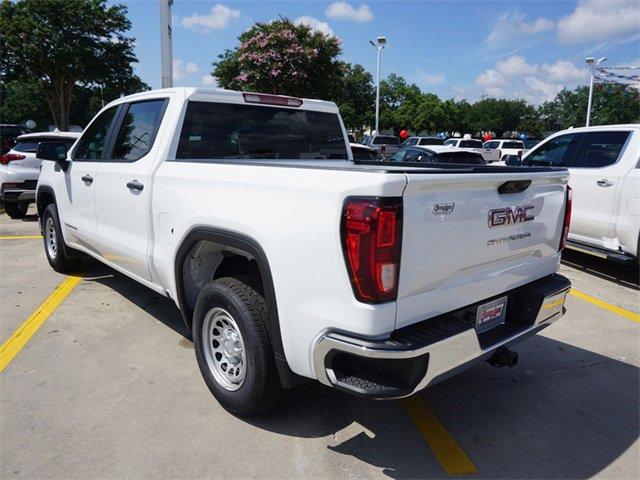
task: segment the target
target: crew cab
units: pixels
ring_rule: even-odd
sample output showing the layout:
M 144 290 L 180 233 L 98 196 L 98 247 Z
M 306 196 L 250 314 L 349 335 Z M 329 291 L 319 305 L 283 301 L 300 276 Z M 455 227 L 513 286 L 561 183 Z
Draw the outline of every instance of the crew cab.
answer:
M 507 155 L 515 155 L 520 156 L 524 149 L 523 141 L 510 139 L 497 139 L 484 142 L 483 146 L 485 151 L 483 155 L 488 162 L 504 162 Z
M 389 162 L 354 162 L 339 111 L 333 102 L 200 88 L 174 88 L 141 93 L 116 100 L 101 110 L 67 154 L 62 143 L 40 143 L 38 156 L 44 161 L 36 195 L 47 260 L 56 271 L 76 270 L 83 255 L 89 255 L 174 301 L 192 334 L 197 362 L 206 384 L 223 407 L 237 415 L 254 415 L 274 405 L 282 391 L 308 378 L 366 398 L 396 398 L 412 394 L 482 360 L 511 365 L 516 361 L 510 347 L 561 318 L 570 283 L 557 272 L 571 211 L 567 169 L 547 167 L 493 167 L 485 165 L 453 165 L 411 166 Z
M 574 205 L 568 247 L 598 257 L 625 263 L 637 263 L 640 256 L 640 124 L 630 124 L 573 128 L 553 134 L 523 156 L 522 164 L 528 166 L 563 166 L 570 170 L 570 183 L 574 193 Z
M 390 156 L 399 150 L 399 142 L 398 137 L 391 135 L 385 135 L 373 134 L 371 135 L 366 135 L 361 143 L 366 146 L 376 149 L 381 156 Z
M 25 217 L 30 204 L 35 202 L 35 189 L 40 171 L 41 161 L 35 157 L 39 142 L 47 142 L 56 141 L 65 143 L 68 149 L 81 134 L 74 132 L 61 132 L 56 130 L 52 132 L 30 133 L 18 136 L 16 142 L 9 151 L 0 156 L 0 198 L 9 217 L 16 219 Z

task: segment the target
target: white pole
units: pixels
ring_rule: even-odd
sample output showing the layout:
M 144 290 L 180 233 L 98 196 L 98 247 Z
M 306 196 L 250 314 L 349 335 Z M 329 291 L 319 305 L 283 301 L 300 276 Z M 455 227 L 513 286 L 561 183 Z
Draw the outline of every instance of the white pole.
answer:
M 590 83 L 588 101 L 586 124 L 587 128 L 590 124 L 590 121 L 592 105 L 593 90 L 594 86 L 595 68 L 595 64 L 591 64 L 592 71 L 590 81 Z
M 173 87 L 172 45 L 171 6 L 173 4 L 173 0 L 160 0 L 161 16 L 161 58 L 162 72 L 161 74 L 162 88 L 168 88 Z
M 377 78 L 376 99 L 376 103 L 375 124 L 375 128 L 376 134 L 379 134 L 379 113 L 380 91 L 380 56 L 382 47 L 379 45 L 376 47 L 377 51 Z

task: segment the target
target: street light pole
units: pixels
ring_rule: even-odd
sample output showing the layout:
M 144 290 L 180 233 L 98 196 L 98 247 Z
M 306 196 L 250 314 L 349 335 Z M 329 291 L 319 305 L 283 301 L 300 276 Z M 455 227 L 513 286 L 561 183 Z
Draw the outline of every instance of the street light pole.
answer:
M 380 93 L 380 67 L 381 51 L 386 44 L 386 37 L 378 37 L 377 42 L 369 41 L 371 45 L 375 48 L 377 52 L 376 85 L 376 100 L 375 123 L 375 133 L 379 135 L 379 115 Z
M 590 126 L 591 113 L 592 107 L 592 103 L 594 84 L 595 80 L 596 68 L 598 66 L 605 61 L 606 61 L 607 57 L 602 57 L 596 61 L 594 57 L 585 58 L 585 63 L 591 67 L 591 73 L 589 91 L 587 111 L 586 122 L 586 127 Z
M 161 80 L 162 88 L 169 88 L 173 86 L 172 34 L 172 24 L 171 7 L 173 3 L 173 0 L 160 0 L 161 16 L 161 68 L 162 66 Z

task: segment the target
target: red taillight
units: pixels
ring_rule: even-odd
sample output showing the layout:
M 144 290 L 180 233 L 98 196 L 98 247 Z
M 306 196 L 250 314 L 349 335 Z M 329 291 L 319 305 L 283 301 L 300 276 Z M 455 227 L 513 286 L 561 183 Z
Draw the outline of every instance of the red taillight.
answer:
M 275 105 L 293 107 L 298 107 L 303 104 L 303 100 L 298 98 L 275 95 L 264 94 L 248 93 L 243 93 L 243 97 L 246 103 L 257 103 Z
M 559 250 L 562 251 L 565 247 L 567 242 L 570 225 L 572 206 L 572 188 L 567 185 L 566 197 L 566 201 L 561 239 L 560 246 Z
M 6 165 L 7 164 L 12 161 L 21 160 L 25 158 L 26 158 L 25 155 L 9 153 L 8 153 L 1 156 L 0 157 L 0 164 Z
M 354 293 L 359 301 L 370 303 L 391 301 L 397 298 L 402 232 L 402 199 L 398 197 L 377 198 L 373 197 L 351 197 L 346 199 L 343 210 L 341 229 L 342 243 L 345 259 Z

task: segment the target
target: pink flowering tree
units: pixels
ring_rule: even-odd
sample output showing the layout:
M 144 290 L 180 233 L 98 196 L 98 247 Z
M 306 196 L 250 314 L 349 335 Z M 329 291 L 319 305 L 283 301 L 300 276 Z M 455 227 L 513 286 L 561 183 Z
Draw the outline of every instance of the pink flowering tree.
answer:
M 337 59 L 341 52 L 340 39 L 315 31 L 304 25 L 296 25 L 286 17 L 267 23 L 258 23 L 239 36 L 240 45 L 235 50 L 227 50 L 214 65 L 213 75 L 217 78 L 219 86 L 230 89 L 325 99 L 336 99 L 342 94 L 345 65 Z

